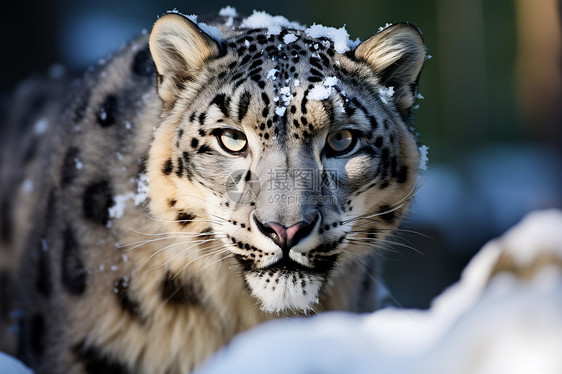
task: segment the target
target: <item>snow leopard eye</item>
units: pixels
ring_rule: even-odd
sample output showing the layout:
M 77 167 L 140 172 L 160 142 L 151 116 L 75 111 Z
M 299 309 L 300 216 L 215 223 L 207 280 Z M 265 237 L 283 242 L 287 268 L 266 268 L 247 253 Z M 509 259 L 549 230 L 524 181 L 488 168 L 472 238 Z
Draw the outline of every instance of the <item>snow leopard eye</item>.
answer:
M 343 130 L 336 131 L 328 135 L 327 140 L 327 147 L 326 151 L 327 155 L 331 157 L 343 155 L 351 151 L 354 147 L 357 141 L 357 136 L 350 130 L 345 129 Z
M 221 130 L 217 137 L 219 143 L 224 150 L 230 153 L 236 154 L 241 153 L 245 151 L 247 147 L 247 141 L 246 137 L 244 133 L 240 131 L 229 129 Z

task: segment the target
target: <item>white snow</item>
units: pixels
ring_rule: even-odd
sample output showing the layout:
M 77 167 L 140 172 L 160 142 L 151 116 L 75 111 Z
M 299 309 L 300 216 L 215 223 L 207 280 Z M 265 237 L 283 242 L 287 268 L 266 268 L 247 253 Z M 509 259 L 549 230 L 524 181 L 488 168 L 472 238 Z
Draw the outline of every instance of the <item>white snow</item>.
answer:
M 423 170 L 423 171 L 427 170 L 427 164 L 429 160 L 428 156 L 429 148 L 429 147 L 425 145 L 421 145 L 419 148 L 420 156 L 420 161 L 419 170 Z
M 306 319 L 301 318 L 272 321 L 237 337 L 209 361 L 197 374 L 261 374 L 266 366 L 268 374 L 321 372 L 325 374 L 348 373 L 362 374 L 373 373 L 465 374 L 528 373 L 554 374 L 562 372 L 562 265 L 562 211 L 551 210 L 533 213 L 502 237 L 487 244 L 468 264 L 459 281 L 435 300 L 428 311 L 387 308 L 369 315 L 358 315 L 342 313 L 324 313 L 317 317 Z M 522 261 L 516 262 L 531 270 L 535 269 L 532 264 L 540 264 L 537 271 L 526 276 L 514 271 L 494 272 L 501 254 L 523 255 Z
M 242 28 L 254 29 L 263 28 L 268 28 L 271 26 L 276 26 L 284 28 L 290 28 L 300 30 L 304 27 L 296 22 L 291 22 L 286 18 L 282 16 L 272 16 L 267 13 L 263 11 L 254 11 L 252 15 L 244 19 L 243 20 L 240 26 Z
M 270 69 L 267 73 L 267 79 L 276 80 L 275 74 L 280 70 L 272 68 L 274 69 Z
M 282 101 L 284 106 L 287 107 L 290 103 L 293 98 L 290 87 L 284 86 L 286 87 L 281 88 L 280 91 L 280 97 Z
M 0 373 L 13 374 L 32 374 L 32 371 L 23 364 L 14 358 L 9 356 L 2 352 L 0 352 Z
M 275 114 L 281 117 L 285 114 L 286 108 L 284 107 L 276 107 L 275 110 Z
M 381 26 L 378 28 L 378 32 L 380 32 L 393 25 L 391 23 L 387 23 L 383 26 Z
M 109 208 L 109 217 L 119 219 L 123 216 L 127 201 L 132 198 L 132 194 L 123 194 L 121 195 L 117 195 L 113 197 L 114 206 L 113 204 L 113 206 Z
M 310 100 L 316 100 L 321 101 L 326 99 L 330 96 L 331 92 L 331 87 L 327 87 L 322 85 L 315 85 L 310 91 L 306 97 Z
M 174 9 L 169 13 L 173 13 L 181 15 L 187 18 L 193 22 L 205 33 L 218 42 L 222 42 L 222 33 L 217 27 L 209 25 L 205 23 L 197 21 L 198 16 L 193 14 L 191 15 L 187 15 L 180 12 L 176 9 Z
M 126 203 L 131 199 L 136 207 L 141 204 L 148 198 L 148 178 L 146 174 L 140 174 L 139 178 L 137 181 L 137 189 L 136 193 L 130 192 L 124 194 L 116 195 L 113 198 L 114 205 L 109 208 L 109 214 L 110 218 L 120 219 L 123 215 L 126 207 Z
M 344 27 L 337 29 L 337 28 L 314 24 L 305 30 L 306 35 L 313 38 L 319 38 L 324 37 L 330 39 L 334 44 L 334 49 L 340 53 L 344 53 L 350 50 L 356 44 L 349 39 L 349 35 Z
M 229 6 L 225 6 L 224 8 L 220 9 L 219 14 L 220 16 L 231 17 L 237 17 L 238 15 L 236 8 Z
M 295 34 L 290 33 L 285 35 L 284 34 L 283 40 L 285 44 L 289 44 L 299 39 L 298 38 Z
M 25 193 L 29 193 L 33 192 L 34 187 L 34 183 L 33 180 L 29 179 L 25 179 L 22 186 Z
M 307 99 L 321 101 L 327 99 L 330 95 L 334 86 L 340 81 L 335 77 L 329 77 L 325 78 L 322 84 L 316 84 L 310 91 L 307 96 Z
M 40 135 L 45 133 L 48 127 L 49 123 L 47 119 L 43 118 L 40 118 L 34 125 L 34 130 L 35 134 Z
M 279 35 L 281 33 L 282 29 L 279 25 L 269 25 L 267 28 L 267 36 L 275 35 Z
M 76 169 L 81 170 L 83 167 L 83 163 L 77 158 L 74 159 Z
M 378 93 L 379 91 L 379 96 L 381 100 L 384 104 L 387 104 L 392 98 L 394 94 L 394 87 L 390 86 L 392 87 L 383 87 L 379 88 Z

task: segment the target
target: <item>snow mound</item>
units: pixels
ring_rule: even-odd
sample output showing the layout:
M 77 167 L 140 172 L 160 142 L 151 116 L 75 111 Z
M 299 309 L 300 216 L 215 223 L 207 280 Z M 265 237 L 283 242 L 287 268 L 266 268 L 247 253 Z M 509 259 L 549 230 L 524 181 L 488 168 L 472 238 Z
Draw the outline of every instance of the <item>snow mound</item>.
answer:
M 288 19 L 282 16 L 273 16 L 263 11 L 254 11 L 252 15 L 244 19 L 243 20 L 240 26 L 242 28 L 255 29 L 272 27 L 289 28 L 300 30 L 304 29 L 304 27 L 298 23 L 289 21 Z
M 308 36 L 312 38 L 325 38 L 331 41 L 334 45 L 334 49 L 341 54 L 355 48 L 360 42 L 359 38 L 353 41 L 349 39 L 349 35 L 345 27 L 337 28 L 315 24 L 307 28 L 297 22 L 293 22 L 282 16 L 273 16 L 263 11 L 254 11 L 252 15 L 242 20 L 240 27 L 250 29 L 267 29 L 267 35 L 279 35 L 283 28 L 298 30 L 303 31 Z M 288 44 L 297 40 L 297 36 L 289 34 L 284 37 L 284 42 Z
M 252 374 L 262 373 L 266 367 L 268 374 L 321 372 L 325 374 L 338 373 L 382 373 L 459 374 L 531 373 L 552 374 L 562 372 L 562 357 L 559 353 L 562 346 L 562 211 L 552 210 L 529 214 L 523 221 L 500 238 L 487 244 L 466 267 L 459 281 L 434 300 L 431 308 L 426 311 L 388 308 L 366 316 L 341 313 L 326 313 L 317 317 L 273 321 L 235 338 L 231 344 L 215 355 L 197 374 L 239 373 Z
M 32 374 L 32 371 L 16 359 L 11 357 L 7 355 L 0 351 L 0 373 L 13 374 Z

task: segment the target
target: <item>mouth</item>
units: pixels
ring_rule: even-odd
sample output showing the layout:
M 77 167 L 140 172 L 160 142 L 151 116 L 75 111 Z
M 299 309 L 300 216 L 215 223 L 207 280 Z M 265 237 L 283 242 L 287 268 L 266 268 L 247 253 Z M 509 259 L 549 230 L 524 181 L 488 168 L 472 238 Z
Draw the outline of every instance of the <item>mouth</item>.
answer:
M 251 259 L 241 255 L 234 256 L 242 266 L 245 282 L 251 294 L 259 301 L 260 309 L 266 312 L 280 315 L 307 314 L 313 310 L 319 301 L 319 295 L 326 282 L 338 256 L 321 256 L 312 263 L 314 267 L 308 267 L 291 259 L 288 254 L 284 254 L 277 262 L 261 268 L 256 266 L 255 262 Z
M 278 261 L 263 268 L 255 269 L 257 271 L 261 271 L 271 273 L 278 273 L 282 274 L 291 273 L 298 273 L 302 272 L 311 273 L 316 273 L 315 269 L 310 268 L 303 265 L 291 259 L 288 255 L 284 254 Z

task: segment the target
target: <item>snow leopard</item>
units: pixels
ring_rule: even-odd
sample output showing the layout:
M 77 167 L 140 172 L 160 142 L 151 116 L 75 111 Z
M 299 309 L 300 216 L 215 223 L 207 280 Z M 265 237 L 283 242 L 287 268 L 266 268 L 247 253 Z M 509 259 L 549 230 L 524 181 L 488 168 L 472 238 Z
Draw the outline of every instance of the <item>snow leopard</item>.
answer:
M 2 320 L 15 319 L 14 338 L 1 334 L 6 351 L 13 339 L 16 354 L 37 373 L 186 373 L 199 367 L 208 357 L 240 333 L 274 318 L 312 315 L 326 311 L 369 312 L 377 307 L 381 256 L 387 239 L 403 219 L 416 189 L 420 159 L 412 113 L 426 51 L 421 32 L 408 22 L 385 26 L 363 42 L 350 40 L 346 30 L 316 25 L 310 27 L 259 11 L 244 19 L 229 8 L 212 17 L 187 16 L 173 10 L 159 17 L 153 27 L 78 77 L 63 74 L 30 80 L 22 84 L 2 107 L 2 129 L 0 207 L 0 268 L 2 275 Z

